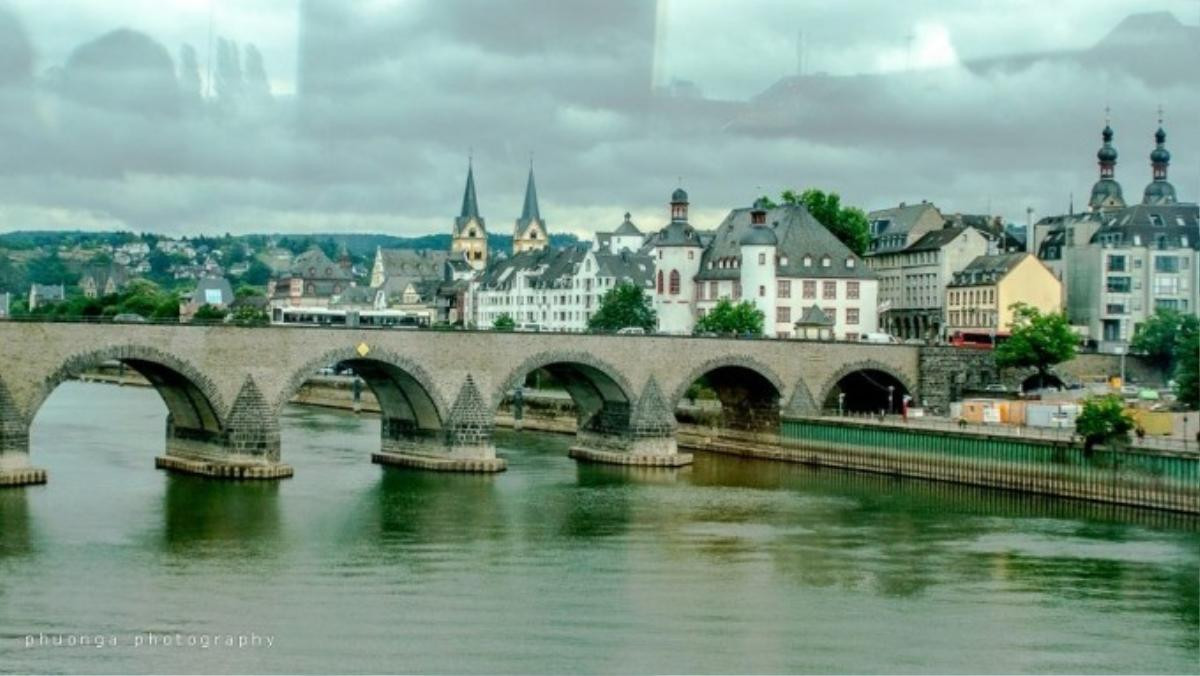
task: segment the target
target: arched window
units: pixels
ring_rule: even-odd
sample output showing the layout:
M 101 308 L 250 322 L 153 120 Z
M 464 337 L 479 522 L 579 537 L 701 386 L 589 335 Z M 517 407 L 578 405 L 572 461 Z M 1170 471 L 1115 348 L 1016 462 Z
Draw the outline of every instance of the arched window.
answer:
M 680 275 L 678 270 L 672 270 L 669 279 L 669 295 L 678 295 L 680 292 Z
M 476 236 L 476 232 L 474 229 L 470 229 L 468 233 L 468 237 L 473 238 L 477 237 Z
M 530 233 L 530 239 L 534 240 L 538 239 L 538 234 L 536 230 Z
M 660 269 L 657 274 L 657 293 L 662 294 L 664 291 L 664 278 L 663 273 Z

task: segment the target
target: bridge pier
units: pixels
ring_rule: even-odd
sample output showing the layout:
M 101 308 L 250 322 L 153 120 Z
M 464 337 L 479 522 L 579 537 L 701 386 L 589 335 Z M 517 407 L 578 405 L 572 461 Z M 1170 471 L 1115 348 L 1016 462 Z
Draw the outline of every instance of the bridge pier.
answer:
M 651 378 L 643 390 L 642 395 L 632 407 L 626 402 L 605 401 L 600 409 L 581 421 L 575 445 L 570 448 L 569 456 L 577 460 L 610 464 L 662 467 L 679 467 L 693 463 L 693 455 L 679 452 L 675 435 L 676 423 L 673 412 L 666 403 L 655 380 Z
M 166 429 L 166 454 L 155 458 L 155 466 L 165 470 L 216 478 L 241 479 L 277 479 L 293 476 L 293 468 L 280 462 L 280 433 L 278 419 L 251 378 L 247 377 L 234 403 L 225 427 L 219 433 L 177 426 L 172 415 L 168 414 Z
M 494 416 L 486 405 L 471 375 L 467 377 L 440 430 L 421 429 L 414 419 L 384 417 L 381 421 L 381 451 L 372 455 L 372 463 L 437 471 L 491 473 L 506 470 L 506 460 L 497 457 L 492 440 Z
M 31 465 L 29 455 L 29 430 L 27 425 L 4 386 L 0 382 L 0 487 L 46 483 L 47 474 L 44 469 L 36 468 Z

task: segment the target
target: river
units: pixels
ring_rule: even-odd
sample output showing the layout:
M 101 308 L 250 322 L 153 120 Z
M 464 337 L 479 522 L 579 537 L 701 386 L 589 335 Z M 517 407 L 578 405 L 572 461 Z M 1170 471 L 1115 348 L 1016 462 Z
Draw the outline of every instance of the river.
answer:
M 578 464 L 566 457 L 568 436 L 499 433 L 497 444 L 510 469 L 500 475 L 450 475 L 382 468 L 367 461 L 378 442 L 378 420 L 340 412 L 290 406 L 283 422 L 284 459 L 296 468 L 295 478 L 275 483 L 228 483 L 155 471 L 152 458 L 162 450 L 165 408 L 153 390 L 67 382 L 56 391 L 37 415 L 31 441 L 34 462 L 51 473 L 47 486 L 0 490 L 0 670 L 7 672 L 1021 672 L 1197 672 L 1200 662 L 1200 525 L 1189 517 L 704 454 L 685 470 L 650 470 Z

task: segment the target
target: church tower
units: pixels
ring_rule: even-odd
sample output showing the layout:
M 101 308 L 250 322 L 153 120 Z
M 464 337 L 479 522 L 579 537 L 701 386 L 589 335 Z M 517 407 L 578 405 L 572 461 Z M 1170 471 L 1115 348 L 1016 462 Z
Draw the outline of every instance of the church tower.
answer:
M 473 269 L 482 270 L 487 266 L 488 247 L 487 234 L 484 220 L 479 214 L 472 165 L 469 160 L 467 176 L 460 216 L 455 219 L 452 235 L 451 253 L 462 254 Z
M 1170 153 L 1165 147 L 1166 133 L 1162 127 L 1161 110 L 1160 111 L 1159 126 L 1155 134 L 1156 147 L 1150 154 L 1152 170 L 1152 182 L 1144 189 L 1143 204 L 1151 205 L 1177 204 L 1176 192 L 1172 184 L 1168 182 L 1167 175 L 1170 158 Z
M 1094 184 L 1089 202 L 1089 207 L 1092 212 L 1105 211 L 1126 207 L 1120 184 L 1115 179 L 1115 167 L 1118 155 L 1117 151 L 1112 144 L 1113 136 L 1113 131 L 1106 120 L 1106 125 L 1102 132 L 1103 145 L 1097 153 L 1100 177 L 1098 181 Z
M 520 218 L 516 219 L 513 240 L 513 253 L 517 254 L 526 251 L 535 251 L 543 249 L 548 245 L 548 238 L 545 221 L 541 219 L 537 198 L 533 168 L 531 163 L 528 177 L 523 210 Z

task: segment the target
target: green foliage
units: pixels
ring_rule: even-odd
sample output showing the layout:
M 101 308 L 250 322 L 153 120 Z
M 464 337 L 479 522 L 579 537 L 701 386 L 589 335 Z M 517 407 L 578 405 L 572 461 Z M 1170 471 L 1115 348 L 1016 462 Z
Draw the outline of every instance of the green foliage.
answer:
M 651 300 L 642 287 L 626 282 L 616 286 L 605 293 L 597 311 L 588 321 L 588 328 L 594 331 L 612 332 L 628 327 L 639 327 L 648 332 L 654 331 L 657 325 L 657 316 L 651 305 Z
M 1077 339 L 1064 313 L 1043 314 L 1036 308 L 1019 303 L 1013 305 L 1013 324 L 1009 338 L 995 348 L 995 361 L 999 368 L 1035 368 L 1042 383 L 1054 365 L 1072 359 L 1076 352 Z
M 744 301 L 735 305 L 727 299 L 721 299 L 714 308 L 696 322 L 694 330 L 697 333 L 709 333 L 762 336 L 765 317 L 762 311 L 749 301 Z
M 855 207 L 841 206 L 839 194 L 833 192 L 827 193 L 817 189 L 810 188 L 798 194 L 793 190 L 784 190 L 780 198 L 784 205 L 803 205 L 810 214 L 853 252 L 860 256 L 864 255 L 869 245 L 869 225 L 865 212 Z
M 69 269 L 55 251 L 45 255 L 31 259 L 27 265 L 27 276 L 31 282 L 41 284 L 59 284 L 70 286 L 77 284 L 79 280 L 79 275 Z
M 1185 315 L 1175 310 L 1159 308 L 1154 315 L 1136 327 L 1135 334 L 1130 346 L 1131 351 L 1144 355 L 1166 374 L 1171 372 L 1175 361 L 1178 337 L 1186 317 L 1195 320 L 1195 315 Z
M 502 331 L 511 331 L 515 330 L 516 324 L 512 316 L 507 313 L 503 313 L 496 318 L 492 325 L 493 330 Z
M 1092 446 L 1099 444 L 1109 445 L 1127 442 L 1129 433 L 1134 427 L 1134 422 L 1125 410 L 1122 400 L 1116 395 L 1106 395 L 1086 399 L 1082 409 L 1076 420 L 1076 431 L 1085 441 L 1085 449 L 1090 450 Z
M 237 279 L 239 284 L 261 287 L 265 287 L 272 276 L 272 272 L 269 266 L 256 258 L 251 260 L 248 270 Z
M 208 304 L 205 304 L 198 308 L 192 318 L 192 322 L 203 323 L 216 323 L 223 322 L 228 315 L 228 310 Z
M 1192 410 L 1200 409 L 1200 320 L 1194 315 L 1189 315 L 1184 318 L 1177 336 L 1174 360 L 1175 364 L 1175 386 L 1178 402 Z
M 248 305 L 244 305 L 234 309 L 229 316 L 229 321 L 234 324 L 240 326 L 264 326 L 270 324 L 270 319 L 267 313 L 264 311 Z

